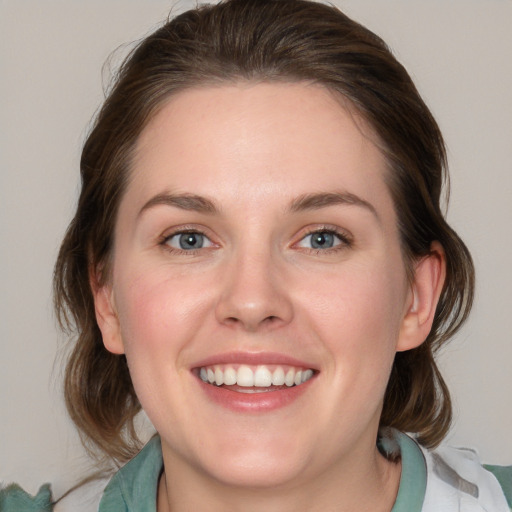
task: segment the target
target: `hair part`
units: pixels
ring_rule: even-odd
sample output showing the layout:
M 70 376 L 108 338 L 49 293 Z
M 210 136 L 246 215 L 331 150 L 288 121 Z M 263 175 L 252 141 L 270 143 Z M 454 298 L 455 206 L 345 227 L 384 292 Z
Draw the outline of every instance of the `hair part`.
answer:
M 438 444 L 448 431 L 451 419 L 450 396 L 434 359 L 435 353 L 460 327 L 469 313 L 473 299 L 474 271 L 469 251 L 446 222 L 440 207 L 443 184 L 448 187 L 444 143 L 439 128 L 408 75 L 380 38 L 333 7 L 303 0 L 228 0 L 215 5 L 206 5 L 177 16 L 142 41 L 126 59 L 85 143 L 80 164 L 82 187 L 76 213 L 65 236 L 55 268 L 54 281 L 55 308 L 62 326 L 74 332 L 76 339 L 65 373 L 65 392 L 67 408 L 90 452 L 97 448 L 120 463 L 129 459 L 140 447 L 133 422 L 141 407 L 132 384 L 125 357 L 109 353 L 104 347 L 95 316 L 90 274 L 94 274 L 100 284 L 108 278 L 117 210 L 130 176 L 131 162 L 138 137 L 151 119 L 171 95 L 192 87 L 246 81 L 302 81 L 319 84 L 347 101 L 374 129 L 389 167 L 388 184 L 396 209 L 404 258 L 408 265 L 429 254 L 432 242 L 438 240 L 446 252 L 447 274 L 431 333 L 420 347 L 396 355 L 384 401 L 381 424 L 417 434 L 420 441 L 429 448 Z

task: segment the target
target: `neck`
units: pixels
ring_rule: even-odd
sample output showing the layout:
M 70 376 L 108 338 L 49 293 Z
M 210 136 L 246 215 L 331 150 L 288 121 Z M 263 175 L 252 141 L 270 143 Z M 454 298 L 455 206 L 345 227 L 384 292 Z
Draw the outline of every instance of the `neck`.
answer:
M 363 459 L 354 456 L 350 461 L 345 460 L 312 477 L 298 478 L 291 482 L 270 487 L 250 487 L 229 485 L 203 474 L 199 474 L 192 468 L 173 463 L 167 464 L 159 483 L 157 512 L 182 512 L 192 510 L 202 510 L 207 502 L 209 512 L 259 512 L 263 510 L 270 512 L 312 512 L 332 510 L 334 504 L 337 512 L 390 512 L 396 499 L 400 478 L 401 464 L 388 462 L 375 448 Z

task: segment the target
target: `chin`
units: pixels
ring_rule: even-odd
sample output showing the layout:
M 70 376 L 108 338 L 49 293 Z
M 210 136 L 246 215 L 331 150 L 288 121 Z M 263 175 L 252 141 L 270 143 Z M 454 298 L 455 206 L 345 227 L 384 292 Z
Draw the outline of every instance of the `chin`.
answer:
M 303 475 L 305 467 L 295 457 L 291 458 L 276 457 L 272 454 L 262 450 L 256 453 L 251 453 L 241 454 L 235 457 L 227 456 L 222 456 L 222 464 L 216 463 L 207 465 L 207 470 L 214 479 L 223 484 L 231 487 L 250 488 L 263 488 L 282 487 L 294 481 L 301 475 Z
M 289 428 L 284 430 L 281 422 L 279 430 L 272 428 L 272 422 L 266 422 L 258 428 L 245 428 L 241 425 L 224 428 L 223 432 L 215 436 L 215 429 L 210 429 L 208 433 L 203 433 L 201 445 L 192 447 L 193 452 L 189 452 L 192 464 L 197 469 L 219 483 L 230 486 L 250 488 L 277 487 L 285 485 L 304 476 L 311 458 L 308 448 L 310 444 L 300 433 Z

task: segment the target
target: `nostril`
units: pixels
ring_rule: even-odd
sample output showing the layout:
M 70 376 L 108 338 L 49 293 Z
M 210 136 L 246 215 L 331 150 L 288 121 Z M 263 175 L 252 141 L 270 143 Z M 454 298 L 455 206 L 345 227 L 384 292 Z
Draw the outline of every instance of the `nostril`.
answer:
M 271 315 L 264 317 L 260 320 L 254 319 L 235 316 L 231 316 L 227 317 L 224 321 L 227 325 L 232 325 L 233 327 L 237 325 L 243 325 L 247 330 L 254 331 L 264 326 L 269 327 L 277 325 L 280 320 L 280 317 L 276 315 Z
M 236 293 L 232 292 L 221 295 L 217 304 L 215 312 L 217 320 L 227 326 L 228 324 L 231 328 L 242 327 L 248 330 L 253 331 L 263 327 L 267 328 L 274 328 L 280 325 L 288 323 L 293 316 L 291 303 L 287 298 L 279 297 L 274 294 L 271 296 L 238 296 Z

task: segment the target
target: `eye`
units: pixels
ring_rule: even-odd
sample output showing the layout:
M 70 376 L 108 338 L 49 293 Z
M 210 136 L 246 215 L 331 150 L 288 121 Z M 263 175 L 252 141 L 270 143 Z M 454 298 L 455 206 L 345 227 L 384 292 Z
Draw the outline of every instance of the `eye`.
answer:
M 326 250 L 334 248 L 342 244 L 346 246 L 350 245 L 349 240 L 342 235 L 331 230 L 319 230 L 310 233 L 300 240 L 297 245 L 300 247 L 318 250 Z
M 172 248 L 187 251 L 195 250 L 212 246 L 212 242 L 202 233 L 190 231 L 173 234 L 165 239 L 164 243 Z

